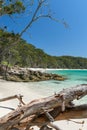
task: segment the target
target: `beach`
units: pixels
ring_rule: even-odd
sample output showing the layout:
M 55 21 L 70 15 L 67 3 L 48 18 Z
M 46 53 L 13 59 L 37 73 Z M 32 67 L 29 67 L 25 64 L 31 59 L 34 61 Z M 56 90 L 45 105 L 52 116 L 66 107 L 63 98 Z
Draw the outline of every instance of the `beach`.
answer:
M 48 96 L 52 93 L 47 94 L 46 91 L 44 88 L 42 92 L 37 90 L 40 90 L 38 89 L 37 89 L 40 84 L 41 83 L 35 83 L 29 82 L 31 83 L 16 82 L 12 82 L 8 81 L 0 80 L 0 98 L 2 98 L 15 95 L 16 94 L 21 94 L 25 97 L 23 97 L 23 101 L 26 103 L 29 103 L 31 100 L 40 98 L 47 97 L 48 94 Z M 85 123 L 82 125 L 83 124 L 79 124 L 69 121 L 61 121 L 53 122 L 57 125 L 63 130 L 87 130 L 87 121 L 85 118 Z M 17 99 L 14 99 L 14 100 L 2 102 L 0 102 L 0 106 L 4 106 L 9 107 L 16 108 L 18 104 L 19 103 Z M 11 111 L 6 109 L 0 108 L 0 117 L 8 113 L 9 112 Z M 78 119 L 80 120 L 75 120 L 73 121 L 78 121 L 80 122 L 84 120 L 84 119 Z M 32 89 L 33 85 L 35 88 L 36 89 Z M 45 92 L 46 94 L 44 94 Z

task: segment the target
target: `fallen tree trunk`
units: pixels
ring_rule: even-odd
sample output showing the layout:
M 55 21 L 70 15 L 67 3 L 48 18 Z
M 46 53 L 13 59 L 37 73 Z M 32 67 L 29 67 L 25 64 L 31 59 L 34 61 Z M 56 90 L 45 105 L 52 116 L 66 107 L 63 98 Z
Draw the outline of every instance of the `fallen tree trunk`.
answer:
M 6 115 L 4 117 L 0 118 L 0 130 L 12 130 L 13 127 L 19 128 L 19 130 L 29 130 L 29 127 L 34 125 L 41 126 L 48 123 L 52 122 L 56 120 L 64 120 L 75 118 L 87 118 L 87 104 L 78 106 L 73 106 L 72 101 L 75 99 L 79 100 L 81 98 L 86 95 L 87 95 L 87 84 L 81 84 L 83 85 L 79 85 L 72 88 L 66 89 L 64 89 L 58 93 L 53 95 L 49 97 L 36 100 L 34 100 L 28 104 L 23 104 L 23 106 L 19 107 L 16 109 L 12 111 Z

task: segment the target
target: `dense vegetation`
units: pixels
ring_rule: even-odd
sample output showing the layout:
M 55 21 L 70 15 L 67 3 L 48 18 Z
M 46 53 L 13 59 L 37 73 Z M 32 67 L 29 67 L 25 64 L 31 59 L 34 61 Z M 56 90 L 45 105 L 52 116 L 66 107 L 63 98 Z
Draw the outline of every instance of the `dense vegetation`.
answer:
M 15 0 L 17 1 L 11 0 L 0 0 L 0 17 L 3 18 L 1 17 L 8 15 L 6 16 L 10 17 L 14 22 L 16 19 L 16 17 L 14 17 L 15 19 L 14 21 L 13 18 L 12 16 L 20 16 L 22 13 L 22 16 L 25 16 L 27 13 L 31 15 L 27 15 L 30 16 L 30 20 L 22 31 L 17 33 L 19 34 L 15 34 L 15 30 L 13 29 L 12 28 L 11 33 L 7 32 L 8 28 L 9 27 L 5 24 L 4 23 L 3 28 L 1 24 L 0 25 L 0 64 L 5 64 L 13 66 L 16 65 L 23 67 L 35 67 L 52 68 L 62 68 L 60 67 L 66 68 L 67 66 L 63 63 L 66 61 L 62 61 L 61 58 L 62 57 L 54 57 L 47 54 L 42 50 L 37 48 L 31 44 L 27 44 L 25 40 L 21 39 L 21 35 L 22 37 L 23 33 L 25 33 L 27 29 L 29 30 L 31 26 L 35 22 L 39 19 L 42 18 L 47 18 L 56 21 L 56 22 L 60 21 L 58 20 L 53 17 L 52 18 L 51 12 L 49 7 L 49 3 L 48 0 L 39 0 L 36 2 L 32 0 L 28 0 L 27 2 L 22 0 Z M 64 21 L 62 21 L 60 22 L 66 26 L 66 25 Z M 23 20 L 24 22 L 24 19 Z
M 50 68 L 74 68 L 72 69 L 77 68 L 75 69 L 79 68 L 82 69 L 87 68 L 87 59 L 85 58 L 78 57 L 66 56 L 56 57 L 58 56 L 51 56 L 47 54 L 42 50 L 37 48 L 31 44 L 26 43 L 26 41 L 20 38 L 21 37 L 17 34 L 7 32 L 4 30 L 0 30 L 0 64 L 8 64 L 13 66 L 16 65 L 23 67 L 33 67 Z M 12 44 L 15 43 L 17 44 Z M 18 43 L 17 41 L 18 39 Z

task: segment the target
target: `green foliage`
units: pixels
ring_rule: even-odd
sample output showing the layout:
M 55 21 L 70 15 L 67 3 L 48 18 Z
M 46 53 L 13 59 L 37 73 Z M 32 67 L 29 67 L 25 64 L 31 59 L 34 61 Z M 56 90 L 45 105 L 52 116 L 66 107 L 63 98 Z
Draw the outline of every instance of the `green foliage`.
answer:
M 47 54 L 42 50 L 37 48 L 31 44 L 26 43 L 26 41 L 20 38 L 17 43 L 16 46 L 13 46 L 13 43 L 15 40 L 16 42 L 19 37 L 19 35 L 17 34 L 7 32 L 3 30 L 0 30 L 0 64 L 8 64 L 8 63 L 13 66 L 14 65 L 18 65 L 22 67 L 32 67 L 36 68 L 34 67 L 49 68 L 67 68 L 72 69 L 70 68 L 75 69 L 87 69 L 87 59 L 85 58 L 78 57 L 66 56 L 56 57 L 58 56 L 51 56 Z
M 6 61 L 2 61 L 1 64 L 4 65 L 8 65 L 8 62 Z
M 2 60 L 1 65 L 8 65 L 6 66 L 11 67 L 13 65 L 9 64 L 8 63 L 7 61 L 3 61 Z
M 7 14 L 11 15 L 15 13 L 22 13 L 25 9 L 25 7 L 22 1 L 21 0 L 15 1 L 17 0 L 13 1 L 15 0 L 5 0 L 4 2 L 1 0 L 0 1 L 0 14 L 2 15 Z

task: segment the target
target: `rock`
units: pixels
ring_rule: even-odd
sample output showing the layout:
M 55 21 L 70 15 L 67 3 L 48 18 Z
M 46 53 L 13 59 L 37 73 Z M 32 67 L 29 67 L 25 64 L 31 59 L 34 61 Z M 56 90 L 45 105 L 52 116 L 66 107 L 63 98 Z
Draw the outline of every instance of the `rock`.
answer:
M 11 75 L 7 76 L 6 80 L 9 81 L 22 82 L 22 81 L 18 76 L 14 75 Z
M 21 82 L 25 82 L 34 81 L 32 82 L 37 81 L 52 80 L 61 80 L 59 81 L 65 80 L 65 78 L 59 75 L 55 74 L 43 73 L 44 72 L 30 70 L 26 68 L 14 67 L 8 68 L 6 72 L 6 66 L 0 66 L 0 77 L 1 75 L 4 79 L 5 76 L 5 79 L 9 81 Z

